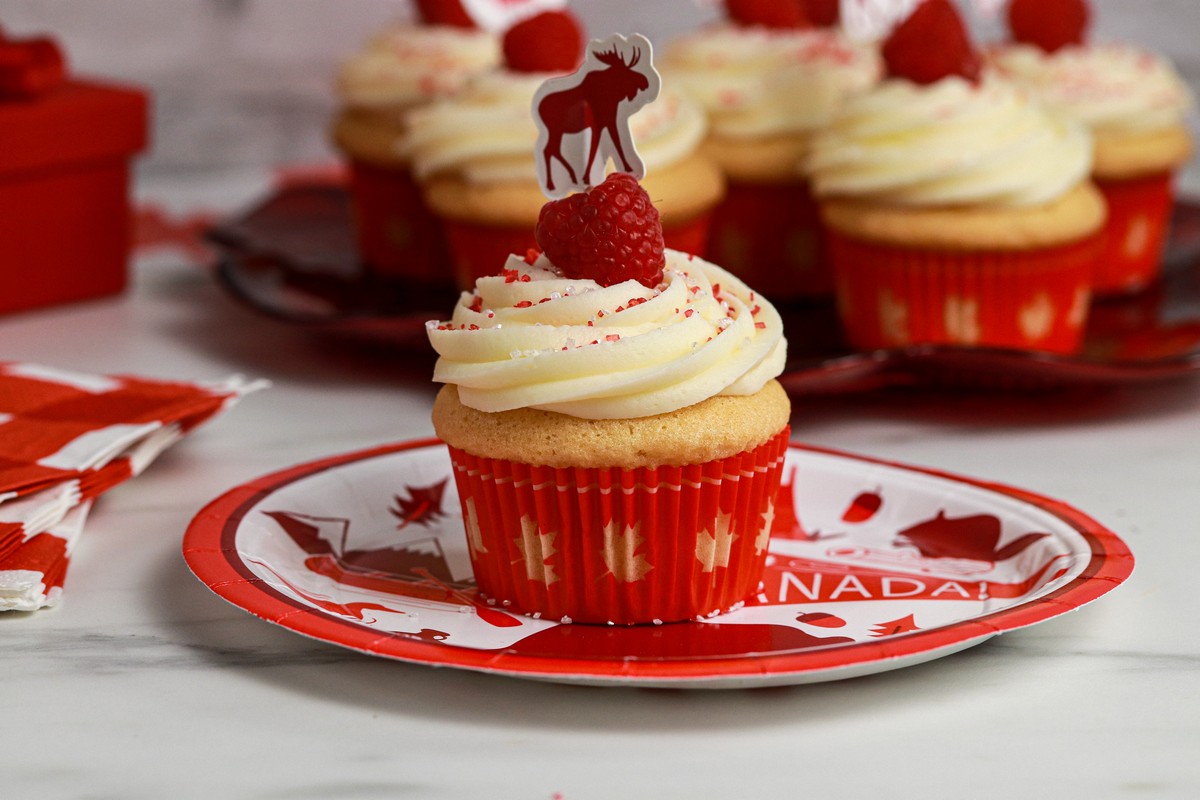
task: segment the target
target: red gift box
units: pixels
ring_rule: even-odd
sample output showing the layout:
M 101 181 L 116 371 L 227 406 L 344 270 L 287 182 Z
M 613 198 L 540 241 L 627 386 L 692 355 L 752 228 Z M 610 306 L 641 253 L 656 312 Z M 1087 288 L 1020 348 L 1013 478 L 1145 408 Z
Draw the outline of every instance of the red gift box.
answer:
M 147 97 L 141 90 L 92 81 L 72 80 L 34 98 L 0 96 L 0 313 L 22 310 L 114 294 L 125 288 L 132 235 L 132 222 L 129 192 L 129 161 L 147 145 Z

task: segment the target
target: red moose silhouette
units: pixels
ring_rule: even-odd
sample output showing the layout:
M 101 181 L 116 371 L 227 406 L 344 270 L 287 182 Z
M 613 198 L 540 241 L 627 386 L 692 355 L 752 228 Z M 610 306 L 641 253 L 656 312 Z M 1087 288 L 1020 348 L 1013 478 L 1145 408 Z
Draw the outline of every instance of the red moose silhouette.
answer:
M 547 190 L 554 191 L 551 163 L 555 158 L 565 166 L 573 184 L 579 182 L 574 168 L 561 151 L 563 135 L 591 130 L 590 150 L 583 174 L 586 179 L 590 173 L 602 136 L 607 132 L 626 171 L 634 172 L 625 153 L 618 127 L 618 110 L 622 101 L 631 100 L 650 87 L 648 76 L 634 69 L 641 59 L 641 50 L 636 47 L 627 63 L 614 44 L 611 49 L 591 54 L 607 68 L 587 71 L 578 85 L 547 94 L 539 102 L 536 111 L 549 136 L 542 153 L 545 164 Z

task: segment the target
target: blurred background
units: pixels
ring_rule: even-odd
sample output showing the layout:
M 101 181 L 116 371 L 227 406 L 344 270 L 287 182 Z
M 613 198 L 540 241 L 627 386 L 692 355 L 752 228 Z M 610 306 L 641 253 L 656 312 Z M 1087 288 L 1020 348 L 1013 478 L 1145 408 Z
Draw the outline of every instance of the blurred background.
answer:
M 338 63 L 381 25 L 410 16 L 408 0 L 108 0 L 82 3 L 69 0 L 0 0 L 0 27 L 17 36 L 52 31 L 66 46 L 75 72 L 128 80 L 151 89 L 155 101 L 153 150 L 138 166 L 142 187 L 162 179 L 175 181 L 193 172 L 197 181 L 280 164 L 321 163 L 335 158 L 326 138 L 326 124 L 333 110 L 332 77 Z M 1195 39 L 1200 27 L 1200 1 L 1187 0 L 1092 0 L 1094 39 L 1128 41 L 1169 56 L 1194 90 L 1200 89 L 1200 52 Z M 572 5 L 592 35 L 638 30 L 659 44 L 716 16 L 715 0 L 573 0 Z M 997 38 L 997 24 L 975 8 L 997 4 L 988 0 L 958 0 L 983 42 Z M 1200 191 L 1200 171 L 1194 166 L 1181 178 L 1184 190 Z

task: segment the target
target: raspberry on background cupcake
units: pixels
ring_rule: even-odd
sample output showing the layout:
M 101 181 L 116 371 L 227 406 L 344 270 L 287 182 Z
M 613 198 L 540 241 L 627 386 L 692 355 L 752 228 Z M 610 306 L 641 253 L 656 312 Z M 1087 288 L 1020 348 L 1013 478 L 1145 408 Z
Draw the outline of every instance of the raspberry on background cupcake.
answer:
M 535 234 L 544 254 L 509 258 L 501 275 L 480 278 L 460 300 L 450 321 L 428 324 L 429 340 L 440 355 L 433 379 L 445 383 L 433 410 L 434 427 L 450 448 L 477 582 L 487 599 L 530 614 L 582 622 L 626 624 L 666 622 L 708 616 L 735 606 L 758 588 L 789 430 L 790 403 L 776 380 L 787 352 L 780 317 L 771 305 L 726 271 L 693 256 L 664 248 L 658 213 L 645 190 L 630 176 L 616 172 L 595 188 L 544 205 Z
M 859 348 L 896 347 L 924 343 L 1001 347 L 1069 353 L 1080 348 L 1105 210 L 1103 199 L 1088 179 L 1091 165 L 1090 137 L 1080 125 L 1051 117 L 1014 86 L 985 71 L 950 0 L 926 0 L 893 30 L 882 49 L 889 77 L 871 92 L 849 99 L 830 125 L 814 139 L 809 165 L 829 237 L 837 284 L 839 310 L 848 338 Z
M 812 134 L 826 124 L 845 98 L 873 86 L 880 76 L 880 61 L 875 46 L 851 42 L 839 29 L 838 3 L 833 0 L 725 0 L 728 20 L 677 39 L 669 48 L 663 73 L 700 103 L 708 114 L 710 130 L 704 148 L 720 165 L 729 180 L 729 192 L 715 215 L 707 256 L 778 300 L 830 294 L 833 280 L 821 251 L 818 216 L 803 166 Z
M 1126 44 L 1087 42 L 1087 30 L 1090 14 L 1086 0 L 1014 0 L 1009 4 L 1007 18 L 1013 42 L 989 49 L 986 59 L 1003 74 L 1025 88 L 1050 110 L 1089 126 L 1095 142 L 1094 180 L 1105 196 L 1109 207 L 1105 252 L 1099 262 L 1094 286 L 1097 294 L 1119 294 L 1139 290 L 1155 280 L 1159 274 L 1163 242 L 1173 201 L 1173 175 L 1191 157 L 1192 139 L 1183 119 L 1193 102 L 1188 89 L 1166 60 Z
M 411 111 L 459 91 L 471 75 L 492 68 L 500 59 L 499 43 L 494 35 L 476 28 L 456 0 L 418 0 L 419 20 L 415 23 L 398 23 L 372 37 L 362 50 L 344 62 L 337 75 L 336 88 L 341 107 L 330 132 L 335 146 L 349 160 L 356 240 L 362 260 L 375 274 L 434 284 L 451 284 L 445 244 L 439 225 L 425 205 L 410 172 L 410 162 L 396 147 L 407 129 Z
M 522 253 L 535 245 L 532 232 L 545 199 L 532 168 L 537 129 L 529 114 L 534 93 L 548 78 L 573 72 L 585 57 L 583 34 L 573 15 L 564 11 L 549 11 L 520 22 L 504 36 L 505 67 L 475 77 L 460 96 L 415 113 L 403 150 L 412 160 L 427 203 L 442 220 L 448 236 L 459 288 L 470 289 L 477 277 L 490 274 L 511 253 Z M 658 101 L 642 110 L 631 122 L 633 136 L 651 171 L 645 186 L 660 207 L 667 244 L 692 252 L 701 251 L 706 240 L 710 213 L 724 192 L 724 182 L 717 165 L 697 151 L 705 131 L 703 115 L 695 105 L 673 92 L 664 92 Z

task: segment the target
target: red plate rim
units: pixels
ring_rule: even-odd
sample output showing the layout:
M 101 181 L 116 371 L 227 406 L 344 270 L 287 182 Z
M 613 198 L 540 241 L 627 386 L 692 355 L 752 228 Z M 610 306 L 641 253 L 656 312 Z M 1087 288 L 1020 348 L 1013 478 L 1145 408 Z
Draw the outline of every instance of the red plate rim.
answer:
M 260 618 L 306 636 L 359 651 L 408 662 L 539 679 L 662 684 L 747 679 L 774 679 L 831 671 L 847 671 L 895 659 L 913 659 L 961 649 L 995 635 L 1048 620 L 1096 600 L 1126 580 L 1133 571 L 1134 557 L 1126 544 L 1113 532 L 1066 503 L 1010 486 L 823 447 L 792 443 L 789 448 L 889 467 L 966 484 L 1018 500 L 1052 514 L 1078 532 L 1090 546 L 1092 557 L 1080 575 L 1052 592 L 1029 602 L 932 629 L 914 632 L 881 641 L 815 648 L 780 654 L 645 660 L 580 658 L 515 654 L 427 642 L 399 632 L 383 635 L 355 623 L 326 614 L 283 595 L 253 574 L 241 559 L 234 545 L 235 532 L 248 511 L 266 496 L 288 484 L 339 466 L 399 452 L 442 445 L 432 437 L 379 446 L 311 461 L 260 477 L 229 491 L 209 503 L 191 522 L 183 539 L 183 554 L 191 571 L 218 596 Z

